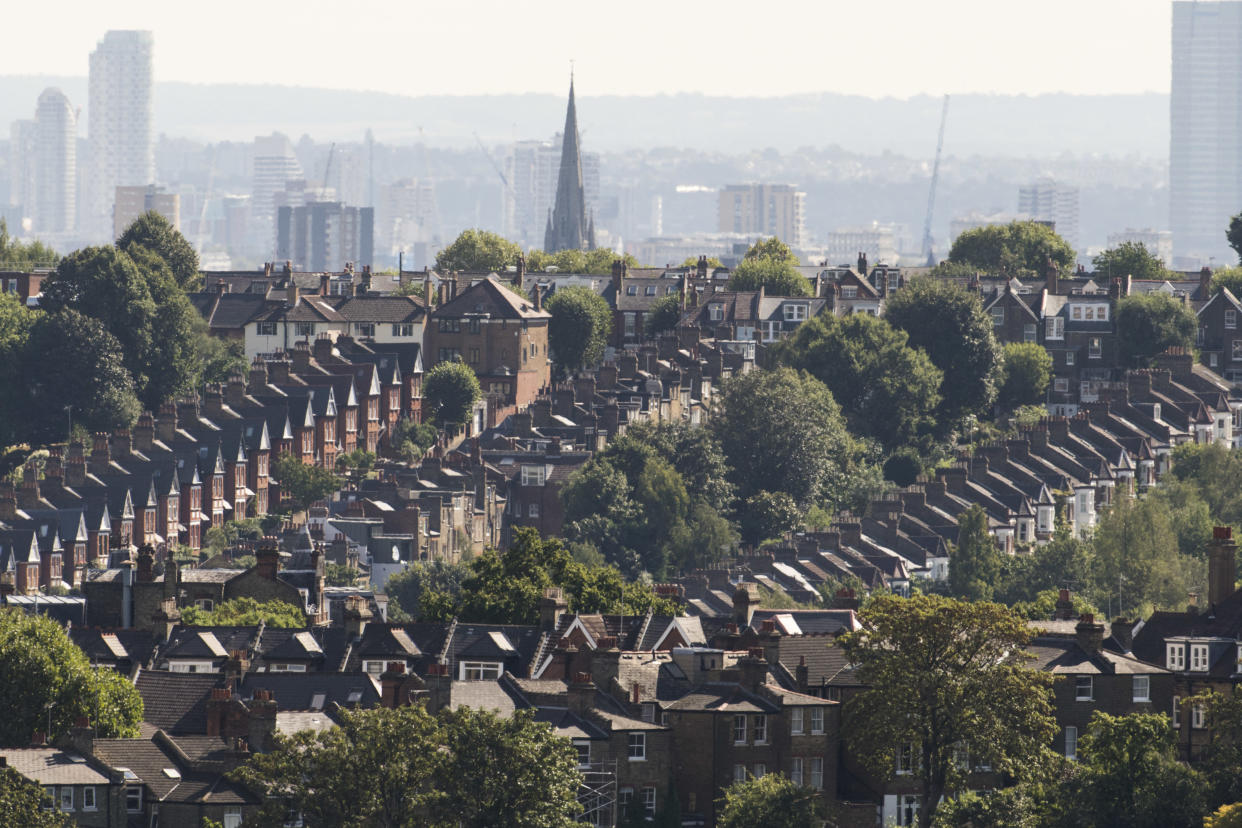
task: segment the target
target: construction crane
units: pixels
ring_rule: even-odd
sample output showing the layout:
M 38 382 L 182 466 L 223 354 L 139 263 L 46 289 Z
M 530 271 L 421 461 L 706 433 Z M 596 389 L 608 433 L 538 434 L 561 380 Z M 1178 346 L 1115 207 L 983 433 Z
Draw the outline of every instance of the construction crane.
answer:
M 941 118 L 931 180 L 923 235 L 922 254 L 929 266 L 934 266 L 932 246 L 932 225 L 939 168 L 943 145 L 945 128 L 949 106 L 950 97 L 947 93 L 944 97 Z
M 529 214 L 529 210 L 526 204 L 518 197 L 515 189 L 510 182 L 502 169 L 485 145 L 476 131 L 474 136 L 482 153 L 487 159 L 499 177 L 506 193 L 513 198 L 515 204 L 523 213 L 523 219 L 532 220 L 532 225 L 537 231 L 539 227 L 537 219 Z
M 325 199 L 329 181 L 329 176 L 335 148 L 335 141 L 330 146 L 326 161 L 322 188 L 320 197 Z

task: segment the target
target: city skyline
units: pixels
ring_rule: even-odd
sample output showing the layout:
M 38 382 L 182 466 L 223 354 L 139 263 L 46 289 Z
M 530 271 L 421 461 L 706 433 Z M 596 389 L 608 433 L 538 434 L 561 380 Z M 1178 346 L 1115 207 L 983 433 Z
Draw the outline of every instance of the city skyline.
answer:
M 268 83 L 406 94 L 561 93 L 571 60 L 596 95 L 694 92 L 730 95 L 783 95 L 827 91 L 878 97 L 902 97 L 938 93 L 1090 94 L 1168 91 L 1170 83 L 1170 3 L 1165 0 L 1102 0 L 1088 4 L 1051 0 L 1037 17 L 1019 14 L 1008 5 L 962 0 L 932 5 L 895 0 L 869 4 L 769 4 L 758 18 L 740 4 L 632 4 L 624 18 L 585 14 L 565 1 L 542 3 L 537 10 L 492 2 L 424 8 L 362 2 L 344 17 L 323 3 L 310 2 L 292 17 L 279 8 L 225 0 L 213 15 L 189 18 L 177 7 L 143 1 L 98 5 L 74 3 L 74 14 L 58 15 L 55 40 L 25 38 L 0 57 L 0 75 L 85 75 L 85 57 L 104 30 L 130 28 L 149 29 L 162 45 L 155 57 L 155 75 L 161 79 L 199 83 Z M 462 42 L 477 56 L 451 73 L 410 73 L 407 50 L 416 45 L 422 61 L 458 59 Z M 661 60 L 637 62 L 603 58 L 611 49 L 581 47 L 604 40 L 642 46 Z M 44 10 L 29 7 L 17 10 L 13 25 L 41 28 L 53 23 Z M 700 44 L 727 49 L 744 35 L 736 60 L 702 60 Z M 366 46 L 366 61 L 323 61 L 318 56 Z M 224 45 L 230 54 L 246 54 L 246 61 L 219 60 Z M 280 32 L 280 48 L 273 48 L 271 32 Z M 515 46 L 523 51 L 522 61 L 511 60 Z

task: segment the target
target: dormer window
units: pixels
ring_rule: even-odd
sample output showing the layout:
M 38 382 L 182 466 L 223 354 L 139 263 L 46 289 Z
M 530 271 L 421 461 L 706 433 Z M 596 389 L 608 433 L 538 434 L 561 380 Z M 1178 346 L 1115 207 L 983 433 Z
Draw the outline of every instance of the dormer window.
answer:
M 709 319 L 712 321 L 720 321 L 723 319 L 724 311 L 724 305 L 717 303 L 712 303 L 708 308 Z
M 841 297 L 844 299 L 853 299 L 857 298 L 857 287 L 853 285 L 843 285 L 841 288 Z
M 638 294 L 637 285 L 629 285 L 626 289 L 626 295 L 632 296 L 636 296 Z
M 1203 672 L 1208 670 L 1208 644 L 1190 644 L 1190 670 Z
M 1180 643 L 1166 643 L 1166 668 L 1175 671 L 1180 671 L 1185 669 L 1185 645 Z

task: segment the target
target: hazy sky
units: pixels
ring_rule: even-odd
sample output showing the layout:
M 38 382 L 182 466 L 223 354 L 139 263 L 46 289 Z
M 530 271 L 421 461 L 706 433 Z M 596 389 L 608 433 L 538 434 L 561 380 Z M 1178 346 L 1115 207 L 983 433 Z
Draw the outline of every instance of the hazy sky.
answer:
M 681 92 L 744 95 L 773 95 L 821 91 L 903 97 L 921 93 L 1124 93 L 1169 90 L 1169 0 L 1044 0 L 1038 4 L 1005 0 L 816 0 L 763 2 L 655 0 L 603 3 L 590 0 L 449 0 L 445 2 L 353 0 L 210 0 L 203 2 L 120 0 L 65 2 L 24 0 L 5 12 L 4 27 L 11 34 L 25 30 L 32 36 L 8 37 L 0 54 L 0 74 L 86 75 L 89 53 L 107 29 L 141 28 L 154 31 L 156 79 L 198 82 L 274 83 L 419 94 L 563 92 L 571 59 L 575 62 L 581 95 Z

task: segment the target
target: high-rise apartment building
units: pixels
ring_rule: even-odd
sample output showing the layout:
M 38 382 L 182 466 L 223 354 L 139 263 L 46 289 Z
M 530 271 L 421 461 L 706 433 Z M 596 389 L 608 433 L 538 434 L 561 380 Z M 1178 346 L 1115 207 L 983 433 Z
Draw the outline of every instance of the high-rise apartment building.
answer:
M 176 229 L 180 230 L 180 194 L 164 192 L 162 188 L 151 185 L 142 187 L 120 187 L 116 188 L 113 212 L 113 238 L 119 238 L 134 221 L 147 211 L 153 211 L 160 214 Z
M 112 202 L 117 187 L 145 186 L 155 182 L 153 140 L 153 37 L 150 31 L 108 31 L 90 56 L 88 116 L 90 151 L 87 211 L 84 215 L 83 230 L 100 239 L 112 230 Z
M 1034 220 L 1044 222 L 1053 222 L 1057 234 L 1077 250 L 1079 243 L 1079 188 L 1058 182 L 1051 178 L 1043 177 L 1031 184 L 1019 188 L 1018 203 L 1018 213 L 1027 215 Z
M 374 209 L 369 207 L 355 207 L 336 202 L 311 202 L 299 207 L 283 206 L 278 208 L 276 222 L 276 259 L 291 261 L 295 270 L 321 272 L 341 270 L 348 262 L 359 268 L 373 265 L 374 247 Z
M 804 210 L 805 194 L 791 185 L 771 184 L 726 185 L 719 192 L 719 214 L 718 231 L 724 233 L 774 235 L 795 250 L 805 244 L 804 223 Z
M 537 246 L 544 241 L 548 213 L 554 206 L 563 146 L 563 133 L 558 133 L 549 141 L 530 140 L 517 142 L 512 145 L 504 163 L 508 189 L 504 192 L 503 209 L 503 230 L 506 237 L 527 246 Z M 581 152 L 583 187 L 588 215 L 597 213 L 600 195 L 600 161 L 598 153 Z
M 33 210 L 35 191 L 36 122 L 32 120 L 19 120 L 13 122 L 10 129 L 9 158 L 10 187 L 9 204 L 20 209 L 21 215 L 29 216 Z M 9 227 L 10 231 L 17 232 L 20 228 Z
M 34 182 L 35 190 L 32 214 L 35 232 L 44 235 L 69 233 L 75 230 L 77 181 L 76 162 L 77 137 L 76 132 L 76 114 L 68 99 L 60 89 L 50 87 L 39 96 L 36 110 Z
M 252 241 L 257 251 L 266 251 L 273 238 L 274 223 L 278 205 L 278 195 L 285 192 L 290 182 L 304 180 L 304 172 L 291 143 L 284 134 L 274 133 L 269 136 L 257 136 L 254 141 L 252 161 L 252 198 L 250 204 L 250 218 L 253 228 Z
M 1242 210 L 1242 11 L 1242 2 L 1174 2 L 1172 28 L 1172 76 L 1170 106 L 1170 216 L 1174 250 L 1173 267 L 1190 269 L 1209 264 L 1211 260 L 1224 265 L 1235 258 L 1224 237 L 1231 216 Z

